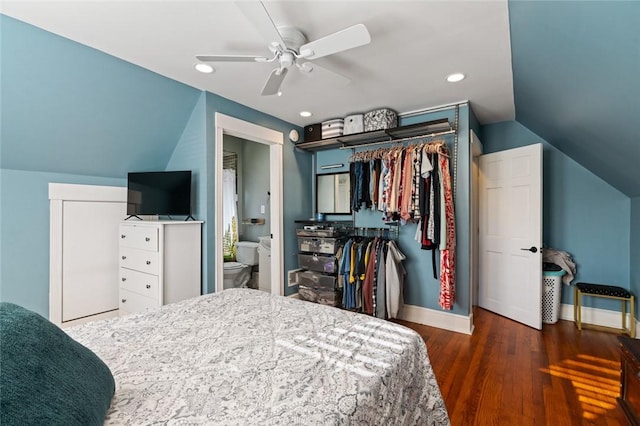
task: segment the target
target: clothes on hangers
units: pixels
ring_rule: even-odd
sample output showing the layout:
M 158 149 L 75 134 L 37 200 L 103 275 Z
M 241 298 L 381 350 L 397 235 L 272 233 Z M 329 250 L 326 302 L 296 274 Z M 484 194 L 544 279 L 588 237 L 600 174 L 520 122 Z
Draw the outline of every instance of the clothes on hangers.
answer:
M 392 147 L 354 153 L 349 160 L 352 186 L 352 210 L 359 211 L 361 207 L 376 209 L 381 212 L 384 221 L 398 221 L 403 224 L 410 223 L 417 223 L 416 238 L 422 249 L 431 251 L 433 275 L 438 279 L 436 250 L 440 252 L 440 292 L 439 303 L 442 308 L 450 310 L 455 302 L 455 225 L 452 184 L 449 168 L 449 154 L 443 141 Z M 366 298 L 367 304 L 364 309 L 376 310 L 380 304 L 374 309 L 372 300 Z M 388 312 L 389 308 L 388 294 L 385 294 Z M 368 292 L 371 285 L 367 282 L 365 287 Z
M 445 215 L 443 222 L 446 222 L 446 232 L 443 233 L 445 245 L 440 247 L 441 251 L 441 287 L 439 301 L 440 306 L 444 309 L 451 310 L 455 301 L 455 243 L 456 237 L 455 233 L 454 204 L 448 158 L 440 156 L 440 168 L 442 175 Z
M 355 236 L 346 241 L 342 252 L 343 256 L 339 263 L 339 274 L 344 277 L 343 298 L 342 303 L 344 309 L 355 310 L 381 318 L 395 318 L 402 303 L 402 288 L 406 272 L 401 262 L 406 258 L 394 241 L 383 237 L 363 237 Z

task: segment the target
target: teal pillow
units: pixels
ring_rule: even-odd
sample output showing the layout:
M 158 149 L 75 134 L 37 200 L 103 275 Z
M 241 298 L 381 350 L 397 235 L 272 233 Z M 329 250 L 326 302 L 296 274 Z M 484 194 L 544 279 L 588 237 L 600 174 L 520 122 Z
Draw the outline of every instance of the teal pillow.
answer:
M 58 327 L 40 315 L 14 304 L 3 302 L 0 306 L 0 424 L 4 426 L 17 425 L 102 425 L 115 390 L 115 382 L 109 369 L 100 358 L 87 348 L 74 340 Z

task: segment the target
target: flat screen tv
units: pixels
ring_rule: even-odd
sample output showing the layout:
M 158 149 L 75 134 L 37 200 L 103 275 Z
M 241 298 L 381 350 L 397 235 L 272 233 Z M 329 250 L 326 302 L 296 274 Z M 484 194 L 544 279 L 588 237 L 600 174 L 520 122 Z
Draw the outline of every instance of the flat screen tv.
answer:
M 128 172 L 127 214 L 131 216 L 142 215 L 180 215 L 191 216 L 191 171 L 161 171 L 157 172 Z

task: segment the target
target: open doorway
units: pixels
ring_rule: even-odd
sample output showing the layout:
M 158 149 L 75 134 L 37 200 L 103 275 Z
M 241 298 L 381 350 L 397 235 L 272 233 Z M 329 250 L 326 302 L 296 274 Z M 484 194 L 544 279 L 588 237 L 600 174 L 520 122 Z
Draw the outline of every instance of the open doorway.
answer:
M 271 260 L 270 249 L 271 238 L 270 197 L 270 178 L 269 145 L 235 137 L 225 134 L 223 144 L 223 232 L 224 288 L 250 288 L 271 292 L 270 281 Z
M 216 134 L 215 161 L 215 237 L 216 291 L 222 291 L 224 287 L 224 211 L 222 207 L 224 203 L 223 179 L 224 146 L 223 141 L 226 134 L 253 143 L 266 144 L 269 148 L 269 156 L 264 160 L 269 162 L 269 190 L 264 203 L 259 205 L 265 207 L 265 213 L 269 218 L 270 265 L 268 269 L 270 293 L 278 295 L 284 294 L 283 267 L 283 245 L 282 230 L 283 226 L 282 201 L 282 163 L 283 133 L 216 112 L 215 117 Z

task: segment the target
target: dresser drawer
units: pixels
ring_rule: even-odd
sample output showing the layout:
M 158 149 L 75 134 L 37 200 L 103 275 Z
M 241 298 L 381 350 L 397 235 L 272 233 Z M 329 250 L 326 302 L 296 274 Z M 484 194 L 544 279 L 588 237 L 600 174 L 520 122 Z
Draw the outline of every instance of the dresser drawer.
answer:
M 127 247 L 149 251 L 158 251 L 158 227 L 128 225 L 122 224 L 120 227 L 120 247 Z
M 125 268 L 132 269 L 150 274 L 159 274 L 159 254 L 160 253 L 126 247 L 120 247 L 120 258 L 119 263 L 120 267 Z
M 150 298 L 121 288 L 119 294 L 120 298 L 119 303 L 120 314 L 143 312 L 152 308 L 159 307 L 160 305 L 157 298 Z
M 159 292 L 159 287 L 158 276 L 144 273 L 129 269 L 124 268 L 120 268 L 120 288 L 137 293 L 146 297 L 154 298 L 158 298 Z

